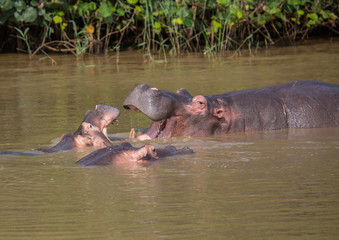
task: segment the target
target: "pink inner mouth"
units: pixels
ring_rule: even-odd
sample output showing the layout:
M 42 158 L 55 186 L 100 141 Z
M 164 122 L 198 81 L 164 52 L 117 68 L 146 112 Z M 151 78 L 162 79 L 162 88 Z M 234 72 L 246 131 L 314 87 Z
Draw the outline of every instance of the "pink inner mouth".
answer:
M 165 137 L 170 137 L 173 129 L 176 124 L 176 117 L 171 117 L 171 118 L 158 121 L 153 121 L 151 125 L 147 131 L 143 134 L 137 137 L 138 140 L 146 140 Z M 138 108 L 132 105 L 128 105 L 129 109 L 135 111 L 140 111 Z
M 131 109 L 129 110 L 138 111 L 140 110 L 134 106 L 131 105 L 127 106 Z
M 160 137 L 167 137 L 162 135 L 166 127 L 167 120 L 161 120 L 163 121 L 156 122 L 152 122 L 152 123 L 148 130 L 143 134 L 137 137 L 138 140 L 145 140 L 154 139 Z
M 158 126 L 155 132 L 155 136 L 156 134 L 155 138 L 159 137 L 160 134 L 163 130 L 164 132 L 164 130 L 166 126 L 167 120 L 163 120 L 159 122 L 158 121 Z

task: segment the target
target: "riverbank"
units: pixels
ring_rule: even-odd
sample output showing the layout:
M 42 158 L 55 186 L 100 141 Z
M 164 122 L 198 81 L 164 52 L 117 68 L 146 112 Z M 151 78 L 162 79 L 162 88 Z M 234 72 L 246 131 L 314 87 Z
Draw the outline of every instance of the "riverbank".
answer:
M 251 51 L 258 47 L 285 44 L 294 44 L 312 36 L 339 36 L 339 10 L 337 2 L 329 1 L 288 0 L 280 1 L 229 0 L 161 1 L 140 0 L 102 1 L 92 1 L 88 2 L 80 1 L 21 1 L 4 1 L 0 3 L 0 30 L 2 34 L 0 38 L 0 52 L 26 52 L 31 57 L 37 54 L 63 53 L 69 53 L 79 57 L 86 53 L 96 54 L 129 49 L 134 49 L 142 51 L 151 59 L 153 54 L 170 54 L 179 55 L 186 52 L 201 52 L 205 54 L 223 54 L 227 51 L 247 49 Z

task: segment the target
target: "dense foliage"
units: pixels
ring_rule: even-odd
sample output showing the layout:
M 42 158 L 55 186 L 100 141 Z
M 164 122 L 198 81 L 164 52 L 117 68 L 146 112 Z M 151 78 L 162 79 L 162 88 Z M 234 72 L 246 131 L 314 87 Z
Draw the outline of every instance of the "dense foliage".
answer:
M 117 0 L 113 1 L 105 0 L 101 1 L 95 0 L 90 1 L 80 0 L 75 1 L 57 0 L 0 0 L 0 52 L 17 51 L 27 51 L 31 56 L 38 52 L 54 51 L 59 52 L 70 52 L 78 56 L 84 53 L 96 53 L 129 48 L 143 49 L 147 53 L 170 51 L 177 54 L 186 51 L 196 51 L 208 53 L 222 52 L 226 50 L 240 49 L 245 47 L 250 49 L 257 46 L 275 44 L 283 40 L 291 43 L 305 38 L 310 32 L 315 30 L 330 33 L 338 34 L 338 1 L 334 0 L 207 0 Z

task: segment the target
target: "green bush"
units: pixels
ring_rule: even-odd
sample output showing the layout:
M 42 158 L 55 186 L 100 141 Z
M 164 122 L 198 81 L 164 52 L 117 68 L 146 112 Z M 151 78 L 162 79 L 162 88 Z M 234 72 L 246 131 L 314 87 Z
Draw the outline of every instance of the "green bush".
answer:
M 128 48 L 143 49 L 146 53 L 165 52 L 169 51 L 177 54 L 187 51 L 194 52 L 214 53 L 256 46 L 274 44 L 283 40 L 292 43 L 308 36 L 310 32 L 320 29 L 337 34 L 338 15 L 339 11 L 338 1 L 332 0 L 317 1 L 305 0 L 214 0 L 168 0 L 158 1 L 152 0 L 86 1 L 79 0 L 75 1 L 55 0 L 40 1 L 36 0 L 0 0 L 0 30 L 4 33 L 0 43 L 0 52 L 13 51 L 9 46 L 14 46 L 22 50 L 31 51 L 33 55 L 39 51 L 49 51 L 70 52 L 77 56 L 87 53 L 97 53 L 117 49 Z

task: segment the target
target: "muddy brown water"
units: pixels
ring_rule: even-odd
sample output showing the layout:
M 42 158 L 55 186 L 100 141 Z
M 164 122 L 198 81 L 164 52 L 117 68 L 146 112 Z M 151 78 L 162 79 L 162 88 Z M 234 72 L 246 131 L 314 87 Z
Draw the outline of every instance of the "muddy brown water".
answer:
M 44 239 L 239 239 L 337 239 L 339 232 L 339 128 L 324 128 L 229 134 L 205 138 L 185 137 L 154 140 L 150 142 L 159 148 L 169 144 L 179 147 L 186 145 L 195 150 L 195 154 L 168 158 L 148 164 L 140 165 L 135 164 L 103 167 L 80 167 L 73 163 L 94 149 L 81 149 L 40 156 L 0 156 L 0 239 Z M 109 127 L 109 134 L 120 144 L 119 138 L 127 137 L 131 127 L 144 128 L 149 126 L 150 121 L 141 114 L 122 109 L 123 99 L 136 84 L 147 83 L 155 87 L 172 91 L 184 87 L 194 95 L 208 95 L 306 79 L 339 84 L 339 39 L 309 40 L 304 45 L 280 48 L 261 49 L 252 56 L 213 59 L 199 54 L 193 54 L 177 58 L 168 57 L 168 63 L 145 63 L 142 54 L 131 52 L 120 53 L 118 65 L 116 55 L 86 57 L 78 61 L 72 56 L 52 56 L 59 65 L 53 66 L 49 60 L 38 57 L 30 62 L 25 55 L 0 54 L 0 150 L 32 151 L 36 148 L 51 145 L 62 133 L 75 132 L 87 110 L 99 103 L 121 108 L 120 124 Z M 128 140 L 135 146 L 142 146 L 142 142 Z

